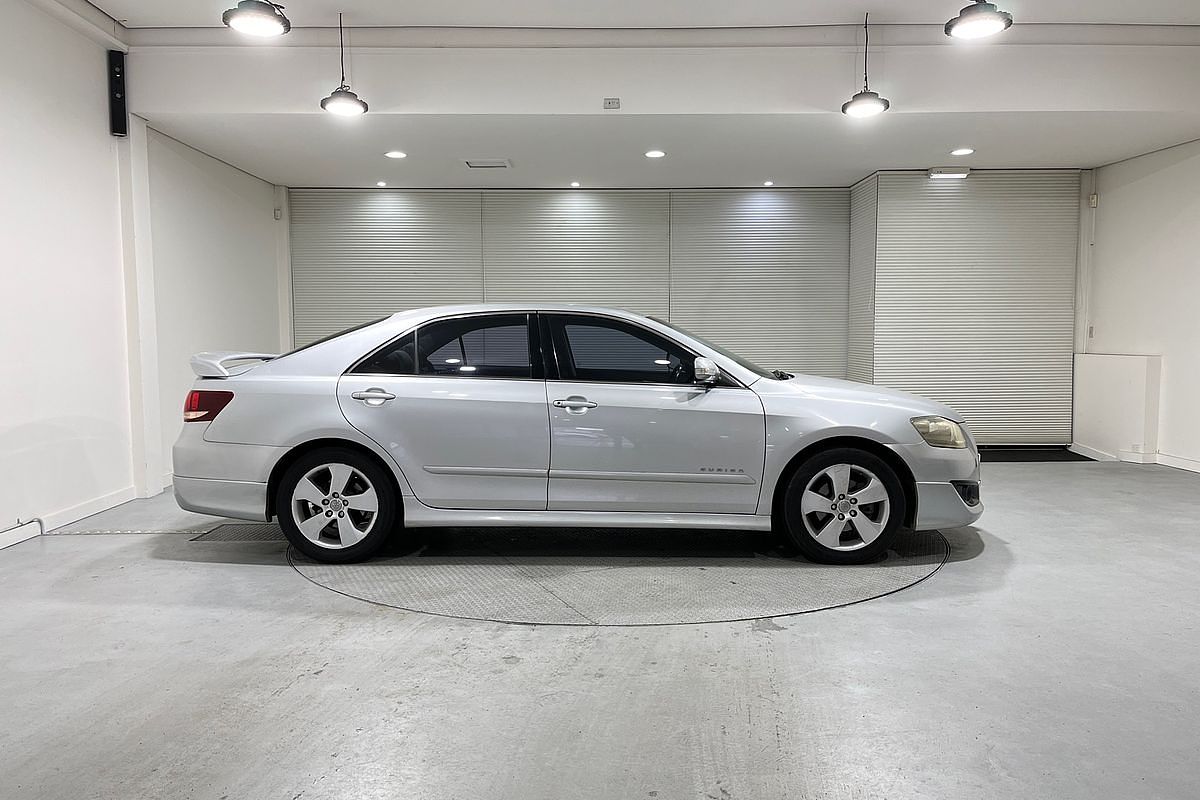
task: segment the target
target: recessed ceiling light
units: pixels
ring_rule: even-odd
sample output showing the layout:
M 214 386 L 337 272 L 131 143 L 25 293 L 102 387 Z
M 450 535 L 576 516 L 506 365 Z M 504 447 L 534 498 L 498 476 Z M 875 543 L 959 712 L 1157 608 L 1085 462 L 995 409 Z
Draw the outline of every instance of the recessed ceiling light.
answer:
M 573 188 L 579 188 L 581 184 L 577 181 L 573 181 L 568 185 Z
M 260 0 L 242 0 L 237 6 L 224 12 L 221 19 L 226 26 L 245 34 L 264 37 L 281 35 L 289 32 L 291 28 L 290 20 L 282 13 L 282 6 Z
M 407 154 L 404 152 L 396 150 L 392 150 L 385 153 L 385 157 L 393 159 L 402 159 L 407 157 Z
M 383 181 L 378 181 L 376 184 L 377 187 L 386 187 L 387 183 Z
M 963 147 L 952 150 L 950 154 L 954 156 L 965 156 L 973 154 L 976 151 L 972 148 L 967 147 Z
M 774 182 L 770 180 L 766 180 L 768 181 L 764 181 L 763 186 L 766 187 L 770 187 L 774 186 Z
M 994 35 L 1008 29 L 1014 23 L 1011 13 L 998 10 L 997 6 L 984 0 L 975 0 L 974 4 L 963 8 L 958 16 L 947 22 L 944 29 L 947 36 L 963 39 L 978 39 Z
M 667 154 L 661 150 L 653 149 L 645 152 L 645 157 L 654 159 L 655 158 L 662 158 Z

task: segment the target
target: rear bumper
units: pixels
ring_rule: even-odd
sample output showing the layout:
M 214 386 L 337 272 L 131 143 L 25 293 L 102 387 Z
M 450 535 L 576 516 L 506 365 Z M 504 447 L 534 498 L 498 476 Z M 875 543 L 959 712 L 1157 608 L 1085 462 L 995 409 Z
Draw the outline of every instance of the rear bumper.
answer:
M 925 444 L 893 445 L 892 449 L 898 453 L 911 468 L 916 481 L 917 497 L 917 511 L 913 530 L 927 530 L 958 527 L 973 524 L 984 512 L 984 504 L 967 505 L 955 484 L 978 484 L 980 480 L 980 462 L 978 453 L 973 446 L 963 449 L 935 448 Z
M 183 477 L 177 476 L 173 478 L 174 495 L 179 507 L 192 512 L 250 520 L 267 521 L 266 507 L 267 483 Z
M 173 449 L 174 492 L 178 505 L 187 511 L 258 521 L 266 520 L 267 484 L 272 468 L 285 449 L 276 447 L 209 442 L 203 437 L 209 423 L 185 423 Z

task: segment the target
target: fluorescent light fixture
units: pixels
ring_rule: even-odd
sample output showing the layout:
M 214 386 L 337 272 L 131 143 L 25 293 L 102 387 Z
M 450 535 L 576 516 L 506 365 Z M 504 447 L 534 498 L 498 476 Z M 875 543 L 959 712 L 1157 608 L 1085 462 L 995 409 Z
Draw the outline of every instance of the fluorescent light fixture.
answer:
M 1013 20 L 1011 13 L 998 10 L 997 6 L 984 0 L 975 0 L 974 4 L 963 8 L 958 16 L 947 22 L 944 29 L 947 36 L 967 40 L 983 38 L 997 34 L 1012 26 Z
M 664 157 L 666 154 L 663 150 L 653 149 L 652 150 L 646 151 L 644 155 L 647 158 L 655 159 Z
M 403 159 L 407 157 L 407 155 L 405 152 L 396 150 L 386 152 L 384 155 L 388 158 L 393 159 Z
M 376 184 L 377 187 L 386 187 L 387 185 L 388 184 L 384 181 L 378 181 Z
M 339 11 L 339 47 L 341 67 L 341 79 L 337 88 L 328 96 L 321 101 L 320 105 L 323 110 L 341 116 L 356 116 L 366 113 L 368 109 L 367 103 L 351 90 L 346 81 L 345 72 L 345 52 L 342 22 L 342 13 Z
M 569 184 L 571 188 L 579 188 L 581 184 L 577 181 L 573 181 Z
M 961 147 L 963 148 L 958 148 L 951 151 L 950 154 L 954 156 L 967 156 L 972 154 L 976 151 L 972 148 L 968 147 Z
M 260 37 L 276 36 L 288 33 L 291 28 L 290 20 L 282 13 L 282 6 L 260 0 L 241 0 L 236 7 L 225 11 L 222 16 L 222 22 L 227 26 L 239 32 Z
M 467 365 L 463 365 L 458 368 L 460 372 L 473 372 L 477 369 L 475 366 Z
M 966 167 L 936 167 L 928 170 L 927 174 L 930 179 L 964 179 L 968 177 L 970 169 Z
M 868 74 L 869 29 L 868 25 L 869 13 L 864 18 L 863 89 L 841 106 L 841 110 L 844 115 L 859 118 L 871 117 L 885 112 L 891 106 L 889 101 L 869 89 Z
M 774 186 L 774 182 L 770 180 L 766 180 L 768 181 L 764 181 L 763 186 L 766 187 L 770 187 Z

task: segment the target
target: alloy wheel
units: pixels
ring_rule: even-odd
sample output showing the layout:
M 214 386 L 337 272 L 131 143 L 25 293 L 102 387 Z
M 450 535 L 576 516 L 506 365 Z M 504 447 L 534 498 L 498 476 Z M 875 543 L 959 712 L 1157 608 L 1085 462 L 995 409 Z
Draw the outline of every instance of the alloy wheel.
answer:
M 821 545 L 832 550 L 845 551 L 857 550 L 874 542 L 887 527 L 890 511 L 890 503 L 887 489 L 881 480 L 869 470 L 857 464 L 836 464 L 821 470 L 809 480 L 801 499 L 801 515 L 807 532 Z
M 316 545 L 330 549 L 342 549 L 350 547 L 363 540 L 375 525 L 379 507 L 379 499 L 375 488 L 363 472 L 341 462 L 316 466 L 300 478 L 292 492 L 291 506 L 294 521 L 302 534 Z

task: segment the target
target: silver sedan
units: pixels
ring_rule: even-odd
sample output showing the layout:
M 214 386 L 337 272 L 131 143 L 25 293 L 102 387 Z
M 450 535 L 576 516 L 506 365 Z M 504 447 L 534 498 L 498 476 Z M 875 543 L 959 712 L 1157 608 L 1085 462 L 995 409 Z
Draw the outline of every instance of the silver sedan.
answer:
M 342 562 L 367 558 L 400 526 L 682 527 L 777 530 L 805 557 L 827 563 L 861 563 L 880 557 L 902 527 L 920 530 L 967 525 L 981 516 L 978 451 L 961 417 L 943 404 L 881 387 L 768 370 L 666 322 L 614 309 L 564 305 L 479 304 L 407 311 L 360 326 L 280 356 L 242 352 L 199 353 L 191 359 L 197 379 L 185 403 L 183 430 L 173 450 L 175 497 L 184 509 L 252 520 L 277 520 L 293 546 L 316 560 Z

